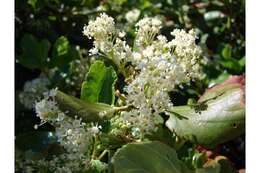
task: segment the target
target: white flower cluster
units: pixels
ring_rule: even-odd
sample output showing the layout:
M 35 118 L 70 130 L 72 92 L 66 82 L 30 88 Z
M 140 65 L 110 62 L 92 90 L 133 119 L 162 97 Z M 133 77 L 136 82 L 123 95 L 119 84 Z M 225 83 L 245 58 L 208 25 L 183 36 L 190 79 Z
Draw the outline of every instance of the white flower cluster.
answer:
M 132 76 L 131 82 L 125 89 L 127 94 L 126 101 L 127 105 L 132 105 L 136 108 L 129 111 L 122 112 L 122 120 L 128 127 L 132 127 L 133 133 L 141 135 L 156 130 L 156 124 L 162 122 L 161 116 L 159 116 L 160 113 L 164 113 L 172 107 L 172 103 L 167 93 L 174 90 L 176 86 L 183 83 L 187 83 L 191 80 L 201 77 L 201 51 L 200 47 L 196 45 L 195 41 L 196 37 L 194 30 L 187 31 L 176 29 L 171 33 L 175 38 L 169 41 L 162 35 L 158 35 L 162 24 L 158 17 L 153 18 L 149 17 L 145 17 L 136 24 L 136 36 L 133 51 L 126 43 L 117 37 L 115 43 L 110 42 L 112 53 L 117 65 L 121 62 L 131 62 L 136 71 L 135 76 Z M 92 23 L 99 23 L 104 14 L 95 21 L 91 23 L 83 29 L 87 31 L 91 29 L 85 29 L 93 26 Z M 107 30 L 108 27 L 99 25 L 100 29 L 97 30 Z M 114 21 L 108 17 L 111 22 L 111 25 L 114 25 Z M 95 40 L 96 41 L 95 33 L 91 33 Z M 92 28 L 91 32 L 96 32 Z M 123 66 L 118 65 L 119 69 Z M 107 38 L 103 38 L 103 40 L 108 40 Z M 128 17 L 132 14 L 129 12 Z M 105 31 L 103 35 L 107 35 Z M 113 29 L 114 32 L 117 29 Z
M 158 35 L 156 40 L 153 41 L 145 47 L 137 52 L 133 52 L 132 62 L 140 72 L 130 84 L 126 87 L 127 97 L 127 103 L 133 105 L 136 109 L 129 112 L 122 113 L 125 121 L 131 127 L 135 129 L 139 129 L 140 133 L 147 133 L 156 130 L 156 124 L 162 122 L 159 115 L 172 107 L 172 103 L 168 95 L 168 92 L 174 90 L 177 85 L 188 82 L 193 79 L 201 77 L 201 69 L 200 65 L 201 57 L 201 49 L 195 43 L 195 34 L 193 30 L 188 33 L 183 30 L 176 29 L 172 33 L 175 37 L 174 39 L 168 42 L 165 36 Z
M 89 38 L 94 38 L 94 48 L 90 50 L 91 55 L 92 54 L 96 54 L 100 49 L 100 51 L 105 53 L 106 54 L 110 53 L 113 46 L 114 38 L 115 40 L 115 35 L 117 31 L 115 27 L 115 23 L 113 18 L 103 13 L 99 16 L 101 17 L 97 17 L 95 21 L 89 21 L 88 25 L 83 27 L 83 34 Z
M 148 17 L 142 19 L 135 25 L 137 29 L 136 34 L 136 46 L 146 46 L 150 44 L 154 39 L 154 37 L 159 33 L 161 26 L 162 28 L 162 22 L 156 17 L 154 18 Z
M 134 9 L 126 13 L 125 17 L 127 21 L 127 22 L 132 23 L 136 22 L 138 19 L 140 15 L 140 10 L 136 9 Z
M 41 98 L 43 93 L 47 91 L 48 89 L 48 85 L 50 85 L 50 83 L 49 79 L 43 76 L 39 76 L 41 77 L 34 79 L 31 81 L 27 81 L 24 85 L 23 90 L 19 95 L 19 99 L 22 104 L 27 108 L 29 109 L 33 108 L 35 101 Z
M 93 139 L 93 137 L 99 133 L 101 127 L 93 124 L 89 124 L 83 123 L 80 118 L 79 120 L 75 115 L 74 119 L 65 115 L 58 107 L 55 98 L 57 90 L 53 89 L 48 92 L 44 93 L 44 99 L 40 101 L 35 104 L 35 109 L 37 116 L 41 118 L 42 123 L 48 122 L 55 126 L 55 133 L 58 139 L 59 144 L 64 147 L 67 152 L 59 156 L 50 161 L 41 161 L 45 164 L 49 164 L 54 165 L 53 169 L 57 172 L 74 172 L 79 169 L 79 165 L 89 161 L 89 158 L 83 153 L 87 152 L 89 144 Z M 66 164 L 57 164 L 62 161 L 66 161 Z M 40 163 L 37 162 L 38 167 Z
M 170 43 L 169 41 L 169 45 L 174 48 L 174 54 L 176 55 L 178 63 L 179 64 L 181 65 L 187 75 L 188 75 L 192 78 L 198 78 L 200 74 L 199 72 L 200 68 L 200 64 L 199 62 L 202 52 L 201 48 L 195 44 L 196 36 L 196 34 L 194 30 L 190 30 L 188 33 L 183 30 L 177 29 L 170 33 L 175 37 Z
M 101 40 L 111 37 L 116 31 L 114 20 L 112 17 L 110 17 L 104 13 L 102 13 L 99 18 L 98 16 L 95 21 L 89 21 L 88 26 L 84 26 L 83 34 L 89 37 L 90 38 L 94 37 L 94 39 L 98 41 Z
M 126 62 L 127 61 L 125 61 L 127 57 L 131 56 L 131 48 L 125 43 L 127 42 L 123 40 L 125 33 L 120 31 L 116 29 L 114 19 L 110 17 L 103 13 L 98 17 L 97 17 L 95 21 L 90 21 L 87 26 L 84 26 L 83 31 L 84 35 L 89 37 L 90 38 L 94 38 L 94 48 L 93 48 L 89 51 L 91 55 L 100 54 L 105 56 L 111 59 L 118 67 L 120 72 L 124 73 L 124 69 L 123 69 Z
M 142 133 L 147 133 L 151 131 L 156 130 L 155 124 L 161 123 L 159 114 L 167 110 L 169 110 L 172 105 L 171 101 L 168 95 L 168 92 L 173 90 L 176 85 L 179 84 L 185 80 L 185 76 L 182 69 L 176 62 L 176 58 L 169 53 L 166 53 L 158 56 L 155 56 L 147 61 L 146 62 L 144 57 L 142 63 L 142 69 L 140 73 L 136 77 L 126 88 L 127 96 L 127 103 L 137 108 L 129 112 L 122 113 L 124 118 L 124 122 L 130 123 L 129 125 L 133 127 L 138 127 Z

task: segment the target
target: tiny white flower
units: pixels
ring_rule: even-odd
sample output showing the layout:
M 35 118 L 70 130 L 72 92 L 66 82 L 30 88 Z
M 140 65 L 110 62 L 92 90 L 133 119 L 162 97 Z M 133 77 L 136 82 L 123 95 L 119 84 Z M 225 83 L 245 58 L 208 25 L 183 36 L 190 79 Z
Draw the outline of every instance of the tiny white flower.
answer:
M 95 135 L 99 133 L 101 128 L 100 124 L 99 126 L 97 125 L 95 125 L 89 129 L 90 133 L 93 135 Z
M 121 32 L 119 32 L 119 37 L 121 38 L 125 37 L 126 33 L 123 31 Z
M 98 49 L 95 47 L 89 50 L 89 55 L 94 55 L 98 54 Z
M 137 29 L 136 40 L 136 41 L 139 46 L 142 45 L 146 46 L 147 44 L 150 45 L 156 35 L 157 34 L 159 33 L 161 26 L 162 22 L 157 18 L 153 18 L 147 17 L 141 20 L 135 25 Z
M 154 47 L 152 46 L 148 46 L 147 48 L 142 51 L 144 52 L 142 52 L 144 57 L 149 57 L 149 58 L 153 56 L 154 51 Z
M 126 19 L 129 23 L 133 23 L 137 21 L 140 15 L 140 10 L 136 9 L 134 9 L 132 10 L 128 12 L 127 12 L 125 17 Z

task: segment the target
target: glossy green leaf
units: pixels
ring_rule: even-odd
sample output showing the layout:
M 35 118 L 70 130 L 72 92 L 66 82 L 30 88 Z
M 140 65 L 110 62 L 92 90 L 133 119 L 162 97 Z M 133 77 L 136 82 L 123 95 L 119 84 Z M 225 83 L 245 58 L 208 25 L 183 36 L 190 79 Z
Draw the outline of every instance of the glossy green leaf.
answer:
M 83 82 L 81 90 L 81 99 L 92 103 L 96 103 L 98 102 L 110 104 L 114 104 L 115 95 L 114 94 L 114 85 L 117 79 L 117 77 L 116 73 L 113 68 L 114 67 L 106 67 L 104 63 L 101 61 L 97 61 L 93 64 L 92 64 L 86 77 L 86 80 Z
M 169 119 L 167 120 L 166 125 L 170 130 L 174 132 L 179 136 L 196 143 L 202 144 L 209 147 L 213 147 L 220 143 L 222 143 L 232 139 L 244 133 L 245 129 L 245 117 L 244 94 L 241 88 L 242 86 L 239 84 L 235 84 L 227 83 L 227 84 L 219 86 L 206 92 L 201 98 L 197 107 L 185 106 L 177 106 L 172 108 L 171 114 Z
M 21 42 L 22 54 L 19 58 L 19 63 L 28 68 L 33 69 L 37 69 L 35 68 L 42 69 L 46 67 L 48 63 L 47 61 L 49 48 L 50 48 L 50 44 L 48 40 L 44 39 L 39 41 L 32 35 L 27 34 L 22 38 Z
M 174 149 L 162 143 L 158 142 L 143 142 L 141 143 L 134 143 L 128 144 L 119 149 L 112 159 L 113 164 L 115 173 L 149 173 L 189 173 L 191 172 L 178 158 L 176 153 Z

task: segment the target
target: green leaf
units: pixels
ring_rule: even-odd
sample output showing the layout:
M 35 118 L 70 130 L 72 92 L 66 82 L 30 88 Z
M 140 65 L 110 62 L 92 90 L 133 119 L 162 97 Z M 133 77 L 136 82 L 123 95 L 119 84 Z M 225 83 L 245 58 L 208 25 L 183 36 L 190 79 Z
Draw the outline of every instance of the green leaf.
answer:
M 184 144 L 183 145 L 182 147 L 178 149 L 178 155 L 179 159 L 183 161 L 187 167 L 193 170 L 195 169 L 202 168 L 203 168 L 203 166 L 206 162 L 207 161 L 207 157 L 205 153 L 201 153 L 197 150 L 195 148 L 196 145 L 191 146 L 191 143 L 188 143 L 188 142 Z
M 132 143 L 124 145 L 123 147 L 116 152 L 112 159 L 112 163 L 114 168 L 114 173 L 130 173 L 128 172 L 135 173 L 225 173 L 233 173 L 234 170 L 228 162 L 229 161 L 221 159 L 217 160 L 214 160 L 208 164 L 204 164 L 203 168 L 198 168 L 194 170 L 188 169 L 184 163 L 180 160 L 179 160 L 175 150 L 172 148 L 160 142 L 156 141 L 150 141 L 148 142 Z M 198 153 L 197 158 L 192 158 L 200 162 L 205 162 L 200 160 L 201 158 L 201 153 Z M 203 164 L 201 163 L 195 163 L 198 164 Z
M 228 59 L 232 57 L 232 48 L 230 44 L 225 44 L 224 48 L 223 48 L 221 53 L 223 58 Z
M 246 56 L 242 57 L 239 61 L 240 66 L 243 67 L 244 67 L 246 62 L 245 57 Z
M 228 79 L 229 76 L 230 78 L 230 74 L 225 71 L 224 72 L 220 74 L 217 78 L 213 79 L 212 78 L 209 82 L 209 86 L 215 86 L 213 85 L 219 84 L 223 82 L 227 79 Z
M 224 59 L 219 62 L 225 69 L 235 70 L 233 71 L 239 72 L 241 71 L 241 67 L 239 63 L 236 59 L 232 58 L 228 58 L 230 59 Z
M 117 173 L 149 173 L 189 173 L 191 172 L 178 158 L 176 153 L 174 149 L 162 143 L 158 142 L 144 142 L 140 143 L 134 143 L 128 144 L 119 149 L 116 153 L 112 159 L 112 163 L 114 167 L 114 172 Z
M 97 61 L 93 64 L 92 64 L 86 77 L 86 80 L 83 82 L 81 90 L 81 99 L 92 103 L 96 103 L 98 102 L 105 103 L 113 105 L 115 97 L 114 92 L 114 85 L 117 78 L 116 72 L 114 71 L 113 67 L 106 67 L 104 63 L 101 61 Z
M 34 10 L 36 7 L 37 1 L 39 0 L 27 0 L 27 3 L 33 7 Z
M 232 57 L 232 46 L 229 44 L 221 44 L 221 49 L 222 47 L 221 53 L 221 57 L 222 57 L 220 61 L 219 62 L 224 68 L 236 71 L 236 72 L 240 72 L 241 71 L 243 66 L 242 66 L 238 60 Z M 242 61 L 241 63 L 243 63 Z
M 45 39 L 38 41 L 33 35 L 25 34 L 21 41 L 22 54 L 19 58 L 19 63 L 20 63 L 24 66 L 31 69 L 36 69 L 34 68 L 42 69 L 46 67 L 48 62 L 47 62 L 49 47 L 50 49 L 50 44 L 48 40 Z
M 88 122 L 99 121 L 106 118 L 109 118 L 109 116 L 113 115 L 116 110 L 116 107 L 113 107 L 109 105 L 101 103 L 93 103 L 87 102 L 72 96 L 66 94 L 60 91 L 57 91 L 56 97 L 55 97 L 59 107 L 63 112 L 67 112 L 70 117 L 71 115 L 74 119 L 75 114 L 76 115 L 81 118 L 82 118 L 83 121 Z M 100 112 L 101 114 L 102 112 L 106 112 L 106 115 L 104 116 L 100 116 Z
M 244 87 L 240 84 L 227 82 L 226 83 L 215 87 L 209 90 L 200 98 L 199 103 L 197 109 L 193 107 L 189 106 L 177 106 L 172 108 L 170 118 L 167 120 L 166 125 L 170 130 L 174 132 L 179 136 L 196 143 L 202 144 L 208 147 L 213 147 L 220 143 L 222 143 L 232 139 L 244 133 L 245 129 L 245 107 L 243 102 L 244 98 L 244 91 L 240 88 Z
M 55 42 L 52 51 L 52 56 L 50 64 L 51 67 L 61 67 L 67 65 L 72 60 L 77 58 L 78 56 L 77 51 L 71 47 L 67 38 L 63 36 L 60 36 Z
M 206 157 L 204 153 L 194 153 L 193 157 L 192 158 L 192 165 L 196 168 L 201 168 L 205 162 L 206 158 L 205 160 Z
M 170 146 L 174 148 L 178 148 L 179 144 L 180 144 L 178 140 L 176 139 L 176 135 L 175 137 L 166 127 L 162 125 L 163 123 L 159 125 L 157 130 L 156 131 L 145 135 L 145 137 L 152 141 L 159 141 Z

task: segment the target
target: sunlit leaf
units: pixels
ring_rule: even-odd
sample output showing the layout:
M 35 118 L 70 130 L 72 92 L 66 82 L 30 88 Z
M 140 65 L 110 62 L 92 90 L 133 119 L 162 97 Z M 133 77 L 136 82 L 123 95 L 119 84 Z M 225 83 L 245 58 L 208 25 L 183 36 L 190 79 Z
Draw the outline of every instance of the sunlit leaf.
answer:
M 114 94 L 114 85 L 117 78 L 116 72 L 114 70 L 112 66 L 108 67 L 106 67 L 104 63 L 101 61 L 97 61 L 93 64 L 92 64 L 86 77 L 86 80 L 83 82 L 81 90 L 81 99 L 92 103 L 96 103 L 98 102 L 110 104 L 114 104 L 115 95 Z

